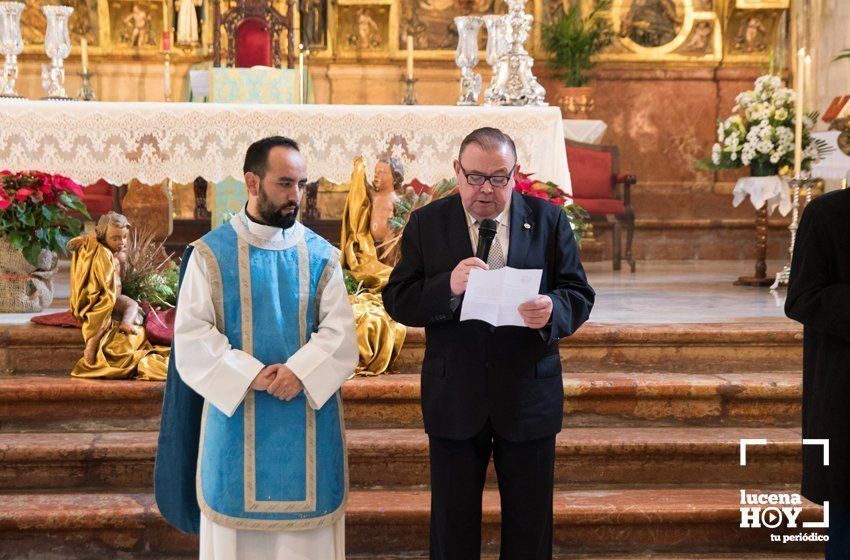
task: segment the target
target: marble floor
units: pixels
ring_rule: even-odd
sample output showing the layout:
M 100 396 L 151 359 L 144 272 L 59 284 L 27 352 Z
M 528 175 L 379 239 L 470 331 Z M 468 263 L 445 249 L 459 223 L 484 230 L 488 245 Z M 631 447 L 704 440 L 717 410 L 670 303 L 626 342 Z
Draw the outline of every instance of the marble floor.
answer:
M 767 320 L 786 320 L 783 309 L 785 292 L 784 287 L 773 293 L 766 288 L 734 286 L 733 282 L 740 276 L 753 274 L 753 264 L 747 261 L 668 261 L 664 262 L 639 262 L 634 274 L 625 269 L 617 272 L 612 271 L 610 262 L 587 263 L 586 268 L 589 280 L 598 294 L 590 320 L 599 323 L 654 323 L 763 322 Z M 784 262 L 768 262 L 768 275 L 780 270 Z
M 673 323 L 756 322 L 785 320 L 783 308 L 785 289 L 781 289 L 774 294 L 767 289 L 734 286 L 733 281 L 739 276 L 752 274 L 753 263 L 745 261 L 666 261 L 662 262 L 639 262 L 635 275 L 626 270 L 612 272 L 610 262 L 587 263 L 586 268 L 590 282 L 598 294 L 590 320 L 597 323 Z M 49 312 L 66 310 L 69 292 L 68 263 L 62 263 L 62 268 L 57 275 L 54 301 Z M 33 314 L 0 314 L 0 324 L 18 324 L 28 322 Z M 781 269 L 782 262 L 768 262 L 769 275 Z

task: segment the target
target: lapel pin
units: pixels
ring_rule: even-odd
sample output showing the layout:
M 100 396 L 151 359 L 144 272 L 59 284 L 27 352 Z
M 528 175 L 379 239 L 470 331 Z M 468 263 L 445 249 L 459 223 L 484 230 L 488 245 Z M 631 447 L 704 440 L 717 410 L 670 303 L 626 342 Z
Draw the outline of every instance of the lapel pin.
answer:
M 531 229 L 531 225 L 528 223 L 524 223 L 523 227 L 527 230 L 529 230 Z

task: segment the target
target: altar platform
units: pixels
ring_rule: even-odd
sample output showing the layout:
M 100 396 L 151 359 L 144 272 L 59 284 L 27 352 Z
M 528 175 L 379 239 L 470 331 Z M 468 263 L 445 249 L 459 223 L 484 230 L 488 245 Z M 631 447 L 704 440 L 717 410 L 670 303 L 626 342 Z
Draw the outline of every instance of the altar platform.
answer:
M 767 290 L 732 286 L 732 281 L 752 266 L 746 261 L 679 263 L 647 262 L 636 275 L 610 271 L 609 263 L 590 263 L 587 271 L 599 297 L 590 322 L 560 347 L 564 371 L 564 429 L 557 438 L 554 534 L 558 559 L 650 559 L 815 558 L 821 548 L 813 543 L 773 544 L 765 530 L 740 529 L 740 490 L 796 492 L 800 474 L 801 326 L 784 318 L 782 308 Z M 0 316 L 0 504 L 0 558 L 27 558 L 58 551 L 63 558 L 191 558 L 197 541 L 168 528 L 159 515 L 152 499 L 152 474 L 163 384 L 131 381 L 88 381 L 69 378 L 68 371 L 83 349 L 78 331 L 30 326 L 25 316 Z M 413 331 L 397 363 L 398 374 L 349 380 L 343 387 L 350 462 L 351 493 L 347 517 L 347 548 L 350 559 L 426 558 L 428 531 L 428 441 L 421 428 L 418 373 L 424 351 L 423 333 Z M 484 550 L 491 555 L 497 552 L 500 507 L 492 472 L 484 498 Z M 750 449 L 748 467 L 739 466 L 739 441 L 743 438 L 766 438 L 769 444 Z M 822 509 L 806 502 L 801 520 L 821 520 Z

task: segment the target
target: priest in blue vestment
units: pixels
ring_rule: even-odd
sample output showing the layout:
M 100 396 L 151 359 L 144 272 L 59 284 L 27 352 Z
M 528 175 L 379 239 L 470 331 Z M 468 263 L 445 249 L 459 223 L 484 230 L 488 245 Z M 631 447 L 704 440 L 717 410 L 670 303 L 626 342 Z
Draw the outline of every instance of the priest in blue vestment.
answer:
M 187 533 L 200 533 L 201 560 L 344 559 L 344 513 L 349 489 L 340 385 L 354 372 L 358 358 L 354 319 L 345 288 L 337 249 L 295 220 L 306 177 L 306 164 L 295 142 L 282 136 L 260 140 L 249 147 L 244 167 L 248 204 L 230 221 L 191 244 L 183 258 L 172 358 L 165 394 L 155 476 L 156 502 L 168 522 Z

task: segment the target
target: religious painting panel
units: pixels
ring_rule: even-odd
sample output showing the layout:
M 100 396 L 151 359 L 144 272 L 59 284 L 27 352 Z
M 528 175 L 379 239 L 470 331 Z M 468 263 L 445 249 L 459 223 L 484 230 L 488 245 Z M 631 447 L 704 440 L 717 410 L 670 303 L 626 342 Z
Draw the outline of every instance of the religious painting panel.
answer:
M 504 0 L 401 0 L 402 21 L 399 30 L 400 45 L 405 41 L 408 34 L 414 36 L 414 46 L 418 56 L 449 59 L 453 58 L 458 43 L 458 34 L 454 21 L 455 16 L 472 15 L 501 14 L 507 13 L 507 6 Z M 486 33 L 483 27 L 479 37 L 482 50 L 486 41 Z M 533 13 L 534 3 L 527 4 L 528 13 Z
M 718 62 L 722 56 L 723 40 L 722 29 L 710 0 L 614 0 L 610 12 L 611 23 L 615 34 L 613 43 L 600 56 L 600 60 L 670 62 Z
M 141 52 L 158 52 L 160 48 L 160 38 L 165 27 L 166 9 L 165 2 L 146 0 L 114 0 L 109 2 L 109 21 L 111 32 L 111 40 L 114 52 L 137 54 Z
M 782 14 L 782 10 L 733 10 L 728 19 L 725 34 L 725 59 L 731 62 L 750 63 L 758 63 L 769 60 L 780 19 Z
M 328 49 L 330 45 L 328 40 L 330 16 L 329 4 L 328 0 L 301 0 L 298 4 L 298 14 L 300 29 L 300 43 L 311 50 L 311 53 Z
M 337 55 L 343 58 L 384 58 L 396 54 L 398 50 L 397 27 L 397 11 L 392 0 L 379 1 L 369 0 L 343 0 L 337 7 L 337 20 L 336 35 Z
M 68 25 L 71 44 L 75 48 L 79 46 L 81 39 L 85 38 L 90 47 L 101 47 L 101 28 L 99 16 L 100 7 L 98 0 L 67 0 L 63 1 L 53 0 L 34 0 L 25 2 L 25 7 L 21 16 L 21 32 L 25 47 L 25 52 L 43 53 L 44 40 L 47 22 L 41 7 L 49 5 L 65 5 L 73 7 L 74 11 L 70 16 Z M 100 4 L 106 9 L 107 0 L 101 0 Z

